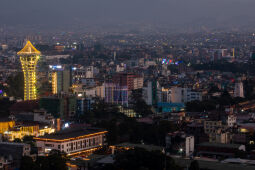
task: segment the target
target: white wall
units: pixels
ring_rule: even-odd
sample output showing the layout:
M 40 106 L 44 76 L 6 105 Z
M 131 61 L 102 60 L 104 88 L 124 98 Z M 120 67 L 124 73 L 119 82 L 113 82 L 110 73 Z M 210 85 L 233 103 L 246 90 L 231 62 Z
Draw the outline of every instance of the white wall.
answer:
M 194 136 L 188 136 L 190 137 L 186 137 L 185 148 L 185 152 L 186 156 L 190 156 L 190 153 L 191 155 L 194 151 Z
M 41 141 L 37 140 L 36 142 L 36 146 L 39 148 L 41 148 L 43 153 L 47 153 L 51 151 L 49 150 L 58 150 L 66 152 L 67 154 L 81 151 L 97 147 L 102 146 L 104 145 L 104 141 L 103 136 L 105 135 L 98 135 L 92 137 L 69 141 L 63 142 L 57 142 L 45 141 Z M 73 150 L 71 150 L 71 143 L 73 143 Z M 93 144 L 93 139 L 95 139 L 95 144 Z M 90 145 L 89 143 L 90 140 Z M 77 141 L 77 146 L 76 144 Z M 60 144 L 60 149 L 59 147 Z
M 192 91 L 192 90 L 188 88 L 176 87 L 172 87 L 171 90 L 171 102 L 174 103 L 184 103 L 196 100 L 200 100 L 201 102 L 202 98 L 201 93 L 199 92 Z

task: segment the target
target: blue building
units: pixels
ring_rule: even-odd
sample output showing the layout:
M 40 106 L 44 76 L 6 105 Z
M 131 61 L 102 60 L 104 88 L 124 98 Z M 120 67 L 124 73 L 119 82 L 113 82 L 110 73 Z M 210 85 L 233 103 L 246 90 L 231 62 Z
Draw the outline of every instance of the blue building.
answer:
M 76 107 L 76 112 L 77 116 L 82 115 L 86 112 L 88 112 L 92 110 L 92 104 L 94 103 L 94 99 L 90 98 L 79 98 L 78 100 L 77 98 Z
M 176 112 L 183 111 L 185 109 L 185 105 L 182 103 L 174 103 L 160 102 L 161 103 L 157 103 L 157 111 L 163 113 L 172 112 Z

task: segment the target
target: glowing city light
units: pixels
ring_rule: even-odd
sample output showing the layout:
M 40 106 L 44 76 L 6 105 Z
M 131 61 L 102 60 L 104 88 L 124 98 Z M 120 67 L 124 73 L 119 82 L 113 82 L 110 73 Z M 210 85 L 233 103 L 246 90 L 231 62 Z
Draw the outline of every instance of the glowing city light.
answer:
M 27 41 L 27 43 L 23 49 L 17 53 L 20 57 L 21 65 L 22 63 L 22 68 L 24 76 L 24 100 L 33 100 L 37 99 L 36 88 L 36 66 L 39 59 L 39 57 L 41 53 L 34 47 L 30 41 Z
M 183 63 L 183 61 L 177 61 L 175 62 L 174 60 L 170 59 L 162 59 L 162 62 L 160 63 L 168 65 L 170 64 L 173 65 L 180 65 L 178 64 Z
M 64 126 L 64 128 L 68 128 L 69 127 L 69 123 L 65 123 Z

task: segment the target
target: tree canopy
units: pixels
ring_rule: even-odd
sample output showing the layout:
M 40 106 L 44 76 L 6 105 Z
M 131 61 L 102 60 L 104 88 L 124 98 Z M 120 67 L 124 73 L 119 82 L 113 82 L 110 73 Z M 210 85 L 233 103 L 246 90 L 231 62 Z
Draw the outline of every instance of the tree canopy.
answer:
M 54 150 L 50 152 L 48 156 L 44 157 L 43 157 L 40 156 L 36 158 L 36 161 L 32 161 L 34 160 L 30 157 L 28 156 L 23 156 L 21 160 L 20 169 L 21 170 L 67 170 L 66 160 L 66 156 L 65 154 L 55 150 Z
M 143 98 L 142 97 L 142 89 L 137 89 L 139 90 L 133 90 L 131 94 L 131 99 L 130 103 L 132 106 L 132 108 L 134 111 L 142 116 L 146 116 L 150 114 L 153 114 L 152 110 L 151 112 L 151 107 L 147 105 Z
M 7 86 L 5 90 L 8 96 L 12 96 L 14 97 L 23 99 L 24 95 L 24 76 L 22 72 L 18 72 L 16 75 L 8 77 L 6 82 L 8 86 Z
M 109 144 L 114 144 L 122 142 L 141 143 L 141 141 L 146 144 L 152 144 L 161 146 L 165 146 L 165 136 L 167 133 L 176 131 L 177 127 L 172 123 L 168 121 L 161 121 L 150 124 L 139 122 L 132 118 L 125 118 L 127 119 L 119 120 L 113 119 L 109 121 L 107 120 L 99 122 L 94 126 L 99 127 L 106 129 L 107 131 L 108 129 L 107 139 Z
M 164 155 L 162 152 L 158 151 L 151 151 L 151 152 L 141 148 L 135 148 L 116 154 L 114 166 L 115 169 L 129 170 L 133 170 L 135 169 L 140 170 L 144 169 L 151 170 L 177 170 L 181 169 L 174 161 L 173 159 L 169 157 Z
M 189 170 L 199 170 L 200 168 L 199 169 L 199 165 L 198 161 L 194 160 L 195 161 L 192 161 L 189 167 Z

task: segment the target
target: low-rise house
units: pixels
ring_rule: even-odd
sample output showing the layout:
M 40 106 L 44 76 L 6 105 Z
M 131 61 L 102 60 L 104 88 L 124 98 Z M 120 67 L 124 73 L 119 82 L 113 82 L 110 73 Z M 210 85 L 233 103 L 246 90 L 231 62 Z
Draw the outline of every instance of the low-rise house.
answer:
M 19 167 L 21 159 L 24 156 L 31 156 L 30 151 L 31 153 L 31 148 L 29 144 L 21 143 L 2 142 L 0 142 L 0 168 L 2 162 L 2 167 L 6 167 L 7 166 L 8 168 L 12 168 L 14 169 Z
M 239 152 L 246 151 L 245 146 L 246 145 L 236 144 L 229 144 L 217 143 L 213 143 L 205 142 L 207 143 L 203 143 L 199 144 L 197 148 L 197 152 L 198 156 L 204 156 L 217 158 L 218 157 L 233 157 Z
M 179 131 L 172 133 L 168 133 L 166 137 L 166 150 L 172 154 L 178 154 L 183 155 L 187 157 L 191 156 L 193 154 L 195 145 L 195 141 L 194 136 L 185 134 L 184 132 L 180 132 Z

